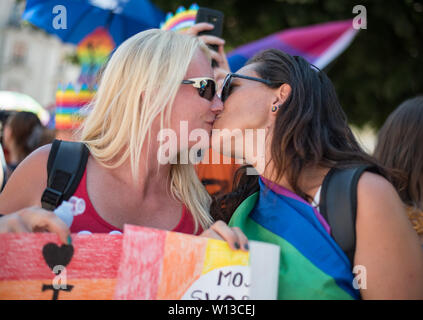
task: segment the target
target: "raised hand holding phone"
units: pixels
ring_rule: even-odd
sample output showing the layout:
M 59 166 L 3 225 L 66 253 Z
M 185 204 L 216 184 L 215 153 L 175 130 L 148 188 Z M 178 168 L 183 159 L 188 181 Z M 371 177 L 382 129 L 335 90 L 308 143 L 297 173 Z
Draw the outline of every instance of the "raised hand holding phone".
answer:
M 195 25 L 200 23 L 205 22 L 214 26 L 214 28 L 210 29 L 204 29 L 197 34 L 199 36 L 212 36 L 220 38 L 222 37 L 223 27 L 223 20 L 224 16 L 223 12 L 216 10 L 204 7 L 200 7 L 197 13 L 196 18 Z M 210 48 L 216 52 L 219 50 L 218 44 L 214 44 L 209 42 L 206 42 Z M 212 59 L 212 68 L 219 66 L 218 60 Z

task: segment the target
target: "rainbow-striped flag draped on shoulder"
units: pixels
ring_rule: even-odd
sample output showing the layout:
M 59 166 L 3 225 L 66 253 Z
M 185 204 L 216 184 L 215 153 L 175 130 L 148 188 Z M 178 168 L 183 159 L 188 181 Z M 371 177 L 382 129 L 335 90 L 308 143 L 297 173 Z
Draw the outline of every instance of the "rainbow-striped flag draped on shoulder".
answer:
M 278 295 L 278 299 L 360 299 L 360 291 L 353 288 L 353 275 L 351 265 L 346 255 L 330 235 L 330 228 L 316 209 L 292 192 L 278 185 L 273 184 L 261 177 L 259 180 L 260 190 L 243 201 L 234 213 L 229 223 L 230 227 L 237 226 L 245 233 L 249 240 L 254 240 L 272 243 L 280 246 L 280 257 Z

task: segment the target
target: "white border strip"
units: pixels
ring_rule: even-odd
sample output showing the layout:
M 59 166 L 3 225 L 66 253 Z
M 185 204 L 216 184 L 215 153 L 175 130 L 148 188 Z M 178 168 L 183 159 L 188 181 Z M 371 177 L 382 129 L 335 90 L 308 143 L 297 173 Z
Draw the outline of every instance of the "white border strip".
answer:
M 322 69 L 333 60 L 343 52 L 350 44 L 357 34 L 358 30 L 352 28 L 352 25 L 351 28 L 344 32 L 344 34 L 335 41 L 315 62 L 314 65 L 321 69 Z

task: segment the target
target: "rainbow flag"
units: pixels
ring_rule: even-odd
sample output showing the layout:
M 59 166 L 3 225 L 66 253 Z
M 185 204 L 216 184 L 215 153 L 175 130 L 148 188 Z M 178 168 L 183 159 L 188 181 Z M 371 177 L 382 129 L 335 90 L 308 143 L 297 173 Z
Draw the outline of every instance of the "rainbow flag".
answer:
M 344 51 L 349 45 L 357 34 L 358 30 L 353 29 L 352 19 L 351 20 L 338 21 L 297 28 L 288 29 L 268 36 L 264 38 L 239 47 L 227 54 L 231 70 L 234 72 L 244 66 L 247 60 L 251 58 L 260 51 L 273 48 L 278 49 L 292 55 L 297 55 L 302 57 L 319 68 L 322 69 Z
M 280 258 L 278 299 L 360 299 L 360 292 L 353 287 L 353 280 L 352 268 L 346 255 L 330 235 L 330 229 L 317 210 L 305 201 L 290 191 L 263 178 L 259 178 L 260 190 L 249 197 L 237 208 L 230 221 L 229 225 L 238 227 L 245 233 L 249 240 L 263 241 L 280 246 Z
M 83 120 L 85 115 L 81 113 L 83 107 L 90 103 L 95 94 L 95 90 L 90 90 L 86 84 L 83 84 L 80 89 L 81 90 L 76 90 L 72 84 L 68 84 L 68 86 L 64 89 L 60 84 L 56 93 L 55 125 L 57 130 L 72 130 L 78 128 L 81 124 Z

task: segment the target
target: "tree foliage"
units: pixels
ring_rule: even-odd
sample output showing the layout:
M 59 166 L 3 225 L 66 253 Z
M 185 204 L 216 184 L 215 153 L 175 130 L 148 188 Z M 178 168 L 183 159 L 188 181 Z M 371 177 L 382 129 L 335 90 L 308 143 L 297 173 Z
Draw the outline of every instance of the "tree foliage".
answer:
M 356 14 L 352 12 L 355 5 L 365 5 L 367 12 L 367 29 L 361 30 L 348 49 L 325 69 L 333 81 L 342 105 L 352 123 L 358 126 L 370 124 L 379 128 L 393 109 L 406 99 L 423 93 L 423 0 L 356 1 L 350 0 L 261 0 L 254 1 L 238 0 L 152 0 L 156 5 L 166 12 L 174 12 L 181 4 L 187 8 L 194 2 L 201 6 L 221 10 L 225 13 L 224 34 L 227 51 L 244 44 L 285 29 L 337 20 L 353 19 Z

